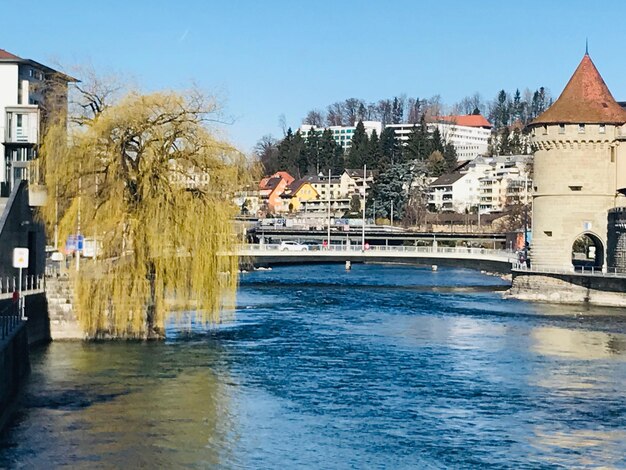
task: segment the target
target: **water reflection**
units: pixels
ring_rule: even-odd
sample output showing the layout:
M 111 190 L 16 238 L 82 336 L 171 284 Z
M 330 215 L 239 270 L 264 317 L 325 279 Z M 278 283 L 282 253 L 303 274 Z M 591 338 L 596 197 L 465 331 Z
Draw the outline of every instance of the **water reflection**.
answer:
M 535 351 L 540 354 L 586 360 L 604 359 L 611 358 L 622 360 L 626 360 L 626 335 L 613 333 L 611 334 L 603 332 L 546 326 L 532 329 L 531 336 L 533 341 L 532 346 Z
M 626 425 L 626 315 L 620 310 L 550 306 L 502 299 L 500 293 L 487 290 L 502 281 L 470 271 L 444 269 L 434 272 L 413 267 L 356 265 L 349 274 L 340 266 L 287 267 L 243 276 L 236 319 L 209 330 L 196 325 L 188 335 L 170 326 L 171 339 L 164 344 L 54 344 L 33 359 L 33 372 L 18 420 L 0 443 L 0 467 L 46 468 L 64 465 L 81 468 L 172 467 L 213 468 L 566 468 L 591 466 L 626 467 L 623 451 Z

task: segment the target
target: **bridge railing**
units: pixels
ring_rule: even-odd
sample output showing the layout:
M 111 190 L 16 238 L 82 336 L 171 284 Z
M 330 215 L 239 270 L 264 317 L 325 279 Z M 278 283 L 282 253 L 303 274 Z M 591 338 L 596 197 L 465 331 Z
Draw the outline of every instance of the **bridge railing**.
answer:
M 43 275 L 39 276 L 31 275 L 26 275 L 22 277 L 22 294 L 25 295 L 42 292 L 45 287 L 45 278 Z M 10 277 L 0 277 L 0 299 L 12 297 L 13 292 L 19 291 L 19 277 L 15 276 Z
M 579 269 L 570 268 L 572 269 L 533 267 L 535 266 L 528 267 L 525 263 L 514 263 L 512 268 L 514 271 L 544 274 L 576 275 L 585 276 L 610 277 L 626 278 L 626 273 L 617 271 L 617 268 L 608 268 L 606 271 L 601 268 L 589 267 L 582 267 Z
M 287 253 L 292 252 L 297 252 L 301 253 L 309 251 L 330 253 L 337 252 L 349 252 L 353 253 L 358 252 L 387 254 L 392 255 L 396 253 L 450 254 L 479 255 L 491 255 L 514 258 L 515 256 L 514 252 L 506 250 L 491 249 L 471 247 L 443 247 L 421 246 L 369 246 L 363 251 L 360 244 L 322 246 L 324 245 L 304 245 L 308 248 L 303 248 L 300 252 L 297 247 L 291 249 L 279 244 L 251 244 L 240 247 L 240 251 L 245 252 L 270 252 L 281 251 Z

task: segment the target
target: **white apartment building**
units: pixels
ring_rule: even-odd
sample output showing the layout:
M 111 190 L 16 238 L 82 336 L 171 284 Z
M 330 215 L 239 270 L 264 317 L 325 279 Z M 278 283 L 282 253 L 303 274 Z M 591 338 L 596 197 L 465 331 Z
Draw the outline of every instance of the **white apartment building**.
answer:
M 35 61 L 21 58 L 0 48 L 0 157 L 0 197 L 7 197 L 13 187 L 23 179 L 29 179 L 29 162 L 35 159 L 43 125 L 47 118 L 46 97 L 50 83 L 55 83 L 55 105 L 67 103 L 67 83 L 76 80 Z
M 434 211 L 463 213 L 477 207 L 479 203 L 479 175 L 473 172 L 461 173 L 459 172 L 445 174 L 438 178 L 429 185 L 429 191 L 428 200 L 429 208 Z
M 530 201 L 532 189 L 532 183 L 527 172 L 528 164 L 532 156 L 524 155 L 510 156 L 478 157 L 460 167 L 457 171 L 443 175 L 436 180 L 429 184 L 429 196 L 428 201 L 430 209 L 445 212 L 462 212 L 479 210 L 483 214 L 502 211 L 507 204 L 526 203 Z
M 470 160 L 487 153 L 491 135 L 492 126 L 482 115 L 460 115 L 458 116 L 445 116 L 437 119 L 436 121 L 427 123 L 428 132 L 431 133 L 438 129 L 444 141 L 452 144 L 455 148 L 458 160 Z M 401 124 L 392 124 L 385 127 L 393 129 L 397 139 L 404 144 L 408 139 L 415 126 L 419 126 L 419 124 L 412 124 L 405 123 Z
M 305 140 L 313 131 L 320 135 L 324 130 L 329 129 L 332 133 L 334 139 L 337 144 L 341 146 L 344 151 L 348 150 L 352 144 L 352 138 L 356 129 L 356 122 L 354 126 L 340 126 L 318 127 L 310 125 L 301 125 L 299 131 Z M 379 137 L 383 129 L 380 121 L 363 121 L 366 134 L 370 137 L 375 130 Z
M 514 156 L 496 156 L 484 159 L 489 165 L 489 169 L 483 170 L 484 175 L 480 180 L 480 209 L 482 213 L 502 211 L 507 204 L 529 203 L 532 195 L 532 182 L 528 174 L 528 167 L 532 157 L 528 155 L 516 155 Z

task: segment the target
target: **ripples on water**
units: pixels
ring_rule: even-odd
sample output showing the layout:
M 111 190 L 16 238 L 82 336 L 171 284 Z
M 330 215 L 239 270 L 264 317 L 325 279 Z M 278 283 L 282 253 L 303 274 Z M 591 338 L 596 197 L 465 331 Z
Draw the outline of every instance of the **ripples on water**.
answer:
M 209 331 L 196 327 L 190 335 L 171 327 L 165 344 L 114 343 L 100 344 L 55 343 L 33 356 L 33 371 L 15 423 L 0 443 L 0 467 L 47 468 L 64 465 L 82 468 L 180 467 L 265 468 L 476 468 L 626 467 L 624 456 L 626 445 L 626 316 L 624 310 L 542 305 L 501 299 L 502 281 L 470 271 L 377 265 L 356 265 L 348 273 L 340 265 L 279 268 L 243 275 L 235 319 Z

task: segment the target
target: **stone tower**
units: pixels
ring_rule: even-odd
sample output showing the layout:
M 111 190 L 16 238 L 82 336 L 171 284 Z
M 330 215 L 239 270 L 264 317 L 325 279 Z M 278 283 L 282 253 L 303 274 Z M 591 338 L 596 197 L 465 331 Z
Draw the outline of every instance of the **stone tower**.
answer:
M 607 218 L 609 209 L 626 205 L 626 143 L 621 142 L 626 139 L 626 111 L 616 102 L 588 54 L 585 55 L 557 101 L 529 125 L 535 150 L 534 162 L 533 231 L 531 258 L 533 268 L 572 271 L 572 247 L 578 238 L 585 235 L 594 243 L 595 268 L 606 268 Z

